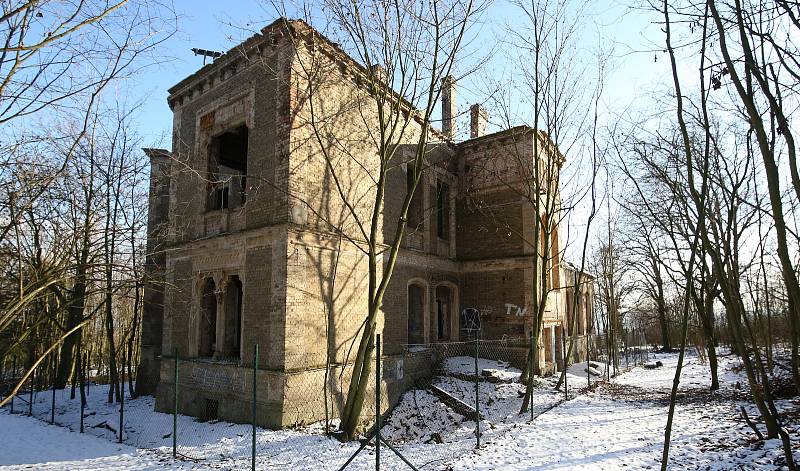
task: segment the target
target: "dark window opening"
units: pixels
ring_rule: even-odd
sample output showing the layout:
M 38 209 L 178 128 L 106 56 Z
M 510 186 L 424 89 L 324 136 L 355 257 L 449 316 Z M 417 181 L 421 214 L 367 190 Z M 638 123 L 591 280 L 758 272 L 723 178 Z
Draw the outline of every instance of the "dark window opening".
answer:
M 236 320 L 236 328 L 235 333 L 234 347 L 237 353 L 240 351 L 241 345 L 242 323 L 242 300 L 243 296 L 241 284 L 240 282 L 238 292 L 236 313 L 237 311 Z
M 408 288 L 408 344 L 420 344 L 424 343 L 423 321 L 424 317 L 424 288 L 418 285 L 411 284 Z
M 246 183 L 248 148 L 248 128 L 243 125 L 212 138 L 209 148 L 209 172 L 210 176 L 209 209 L 218 209 L 235 208 L 244 204 L 246 200 Z
M 439 181 L 437 184 L 437 199 L 436 203 L 437 223 L 437 234 L 440 239 L 449 240 L 450 218 L 449 184 Z
M 213 278 L 207 278 L 204 283 L 202 292 L 201 311 L 199 322 L 199 342 L 198 357 L 212 357 L 216 349 L 216 322 L 217 312 L 216 287 Z
M 420 192 L 414 190 L 415 168 L 413 165 L 408 165 L 406 175 L 406 188 L 407 194 L 414 191 L 408 210 L 407 219 L 407 224 L 410 231 L 414 231 L 418 229 L 422 222 L 422 205 L 419 196 Z
M 241 335 L 242 315 L 242 284 L 238 276 L 234 275 L 230 279 L 225 294 L 225 310 L 224 314 L 225 318 L 225 340 L 223 348 L 223 355 L 228 358 L 240 358 Z
M 451 290 L 445 286 L 438 286 L 436 290 L 437 322 L 437 336 L 438 340 L 448 340 L 450 336 L 450 321 L 451 299 Z
M 203 415 L 202 420 L 207 421 L 211 421 L 218 420 L 219 402 L 218 400 L 209 399 L 205 399 L 205 410 Z
M 566 299 L 566 321 L 566 331 L 568 336 L 572 336 L 572 328 L 575 321 L 575 314 L 573 307 L 573 295 L 567 290 Z
M 583 334 L 587 334 L 591 332 L 593 328 L 592 307 L 591 301 L 588 293 L 584 293 L 583 310 Z

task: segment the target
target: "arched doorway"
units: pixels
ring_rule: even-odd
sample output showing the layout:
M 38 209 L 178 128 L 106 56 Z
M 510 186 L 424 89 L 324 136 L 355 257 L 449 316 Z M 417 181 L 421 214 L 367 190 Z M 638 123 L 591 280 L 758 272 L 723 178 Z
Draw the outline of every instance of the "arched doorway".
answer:
M 198 357 L 213 357 L 216 347 L 216 329 L 217 311 L 216 286 L 213 278 L 209 278 L 204 279 L 202 290 L 202 295 L 199 320 L 199 334 Z

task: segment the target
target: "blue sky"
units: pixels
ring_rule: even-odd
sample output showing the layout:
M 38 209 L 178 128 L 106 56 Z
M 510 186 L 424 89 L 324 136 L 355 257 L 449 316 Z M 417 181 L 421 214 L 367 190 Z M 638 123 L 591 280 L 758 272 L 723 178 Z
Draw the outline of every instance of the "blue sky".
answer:
M 169 135 L 172 124 L 171 112 L 166 102 L 168 88 L 203 66 L 203 58 L 192 54 L 190 49 L 194 47 L 213 50 L 226 51 L 250 34 L 242 28 L 257 30 L 275 18 L 274 8 L 267 2 L 236 0 L 224 1 L 202 0 L 177 0 L 175 5 L 179 16 L 178 33 L 159 48 L 158 55 L 166 60 L 120 90 L 129 101 L 143 100 L 138 126 L 146 145 L 169 147 Z M 585 50 L 595 49 L 599 43 L 605 48 L 613 50 L 610 73 L 607 79 L 604 103 L 610 114 L 625 114 L 635 103 L 633 99 L 656 87 L 668 71 L 666 56 L 652 51 L 654 41 L 662 41 L 659 31 L 649 23 L 657 15 L 635 11 L 623 4 L 615 2 L 597 2 L 588 7 L 588 25 L 582 33 Z M 484 19 L 488 26 L 481 29 L 480 44 L 490 45 L 502 35 L 503 25 L 513 24 L 520 15 L 506 0 L 495 0 L 489 8 Z M 463 84 L 458 93 L 459 109 L 466 110 L 470 103 L 484 100 L 482 85 Z M 504 65 L 490 62 L 486 69 L 490 75 Z
M 245 25 L 255 20 L 254 15 L 264 19 L 263 11 L 253 2 L 240 0 L 228 1 L 198 0 L 177 0 L 174 5 L 179 16 L 177 33 L 159 47 L 158 56 L 165 60 L 126 85 L 127 98 L 132 101 L 142 100 L 142 107 L 139 114 L 138 124 L 140 133 L 144 136 L 144 143 L 149 146 L 169 147 L 169 137 L 172 126 L 172 114 L 167 104 L 167 89 L 203 66 L 203 58 L 192 53 L 192 48 L 226 51 L 235 45 L 235 38 L 244 36 L 229 24 Z
M 633 0 L 591 2 L 585 5 L 585 21 L 580 32 L 581 40 L 579 46 L 588 61 L 592 51 L 600 47 L 610 54 L 600 110 L 600 125 L 612 126 L 621 122 L 624 130 L 634 126 L 640 117 L 667 111 L 654 109 L 652 97 L 672 91 L 668 57 L 663 50 L 664 37 L 659 25 L 654 23 L 661 19 L 657 12 L 639 10 L 629 6 Z M 191 48 L 226 51 L 276 18 L 275 9 L 269 1 L 250 1 L 176 0 L 175 6 L 179 16 L 178 33 L 160 47 L 159 56 L 165 60 L 132 83 L 118 89 L 128 101 L 141 101 L 142 105 L 137 122 L 144 146 L 171 148 L 172 113 L 166 102 L 168 88 L 202 67 L 204 58 L 192 55 Z M 508 63 L 503 60 L 503 47 L 494 47 L 492 58 L 479 74 L 474 74 L 458 86 L 457 97 L 459 112 L 463 114 L 457 127 L 465 133 L 468 127 L 467 111 L 471 103 L 487 101 L 486 77 L 508 73 Z M 476 45 L 490 49 L 507 35 L 507 29 L 520 22 L 519 11 L 507 0 L 494 0 L 485 15 Z M 585 190 L 589 182 L 587 149 L 583 147 L 568 157 L 562 177 L 562 197 L 567 198 Z M 580 260 L 579 247 L 583 237 L 589 202 L 583 198 L 570 213 L 562 228 L 562 244 L 566 243 L 567 257 L 576 262 Z M 603 204 L 591 232 L 600 232 L 609 216 Z M 602 175 L 598 182 L 601 198 L 612 188 Z M 692 74 L 697 66 L 693 61 L 678 65 L 682 72 Z M 490 117 L 489 131 L 497 130 L 498 122 Z

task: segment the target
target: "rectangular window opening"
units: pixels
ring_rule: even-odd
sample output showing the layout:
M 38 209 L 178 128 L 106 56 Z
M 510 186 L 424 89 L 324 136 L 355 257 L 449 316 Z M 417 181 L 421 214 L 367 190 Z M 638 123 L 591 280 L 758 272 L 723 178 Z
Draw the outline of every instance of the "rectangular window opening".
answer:
M 209 147 L 209 172 L 210 176 L 209 209 L 214 210 L 242 207 L 246 200 L 246 181 L 248 153 L 248 129 L 246 125 L 242 125 L 212 138 Z
M 422 223 L 422 210 L 419 195 L 419 187 L 412 197 L 407 216 L 407 225 L 409 231 L 416 231 Z M 407 194 L 411 192 L 414 187 L 415 171 L 415 167 L 410 164 L 407 166 L 406 181 L 406 188 Z
M 449 240 L 450 219 L 449 215 L 450 211 L 449 192 L 449 184 L 437 180 L 437 199 L 436 203 L 437 225 L 437 234 L 440 239 Z
M 206 421 L 211 421 L 218 420 L 218 416 L 219 402 L 218 400 L 210 399 L 205 399 L 205 413 L 202 419 Z

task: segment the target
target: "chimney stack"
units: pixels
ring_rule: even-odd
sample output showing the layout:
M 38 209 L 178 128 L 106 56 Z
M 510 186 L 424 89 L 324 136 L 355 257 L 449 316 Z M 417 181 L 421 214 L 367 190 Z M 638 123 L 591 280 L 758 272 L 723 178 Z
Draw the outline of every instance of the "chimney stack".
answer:
M 442 91 L 441 95 L 442 105 L 442 133 L 449 139 L 453 139 L 456 132 L 455 120 L 457 112 L 456 109 L 456 100 L 455 81 L 452 75 L 448 75 L 442 79 Z
M 470 138 L 476 138 L 484 135 L 485 134 L 488 121 L 488 112 L 479 104 L 473 104 L 470 108 Z

